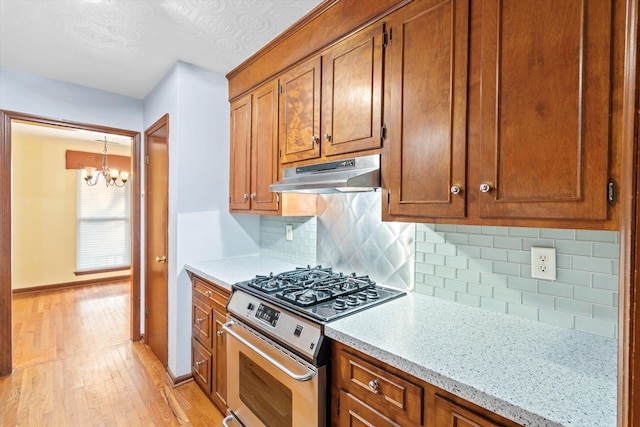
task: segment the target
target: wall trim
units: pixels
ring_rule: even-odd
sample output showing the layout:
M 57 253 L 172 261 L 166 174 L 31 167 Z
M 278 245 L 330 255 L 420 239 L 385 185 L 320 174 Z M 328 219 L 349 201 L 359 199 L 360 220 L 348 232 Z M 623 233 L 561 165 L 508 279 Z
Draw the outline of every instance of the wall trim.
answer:
M 119 282 L 130 281 L 132 275 L 121 275 L 123 276 L 118 276 L 78 281 L 60 283 L 15 289 L 12 290 L 13 295 L 26 293 L 41 292 L 77 287 L 96 285 L 104 285 Z

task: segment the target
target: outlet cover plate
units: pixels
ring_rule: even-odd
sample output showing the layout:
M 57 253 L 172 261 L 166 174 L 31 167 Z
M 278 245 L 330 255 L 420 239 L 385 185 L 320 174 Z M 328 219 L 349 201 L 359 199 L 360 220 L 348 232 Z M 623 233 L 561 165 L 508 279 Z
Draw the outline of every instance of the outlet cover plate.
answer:
M 531 247 L 531 272 L 532 278 L 536 278 L 550 280 L 556 280 L 556 249 L 549 247 Z
M 293 240 L 293 231 L 292 224 L 286 224 L 285 231 L 286 229 L 285 236 L 286 240 L 289 241 Z

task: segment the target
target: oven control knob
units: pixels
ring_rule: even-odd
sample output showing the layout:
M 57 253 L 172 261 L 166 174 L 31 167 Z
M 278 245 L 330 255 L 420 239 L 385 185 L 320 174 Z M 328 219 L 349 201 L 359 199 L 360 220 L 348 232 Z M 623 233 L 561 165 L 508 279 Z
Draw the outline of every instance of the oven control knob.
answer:
M 254 304 L 250 302 L 249 304 L 248 302 L 247 309 L 247 310 L 251 311 L 255 308 Z

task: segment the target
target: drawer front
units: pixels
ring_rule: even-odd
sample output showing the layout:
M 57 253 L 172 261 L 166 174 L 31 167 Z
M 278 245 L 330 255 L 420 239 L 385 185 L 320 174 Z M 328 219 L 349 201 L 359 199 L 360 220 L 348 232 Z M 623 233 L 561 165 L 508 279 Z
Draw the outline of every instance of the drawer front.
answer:
M 219 305 L 224 308 L 226 305 L 230 295 L 230 292 L 198 277 L 194 275 L 192 278 L 193 291 L 194 295 Z
M 366 402 L 372 407 L 386 414 L 393 412 L 405 417 L 413 423 L 418 425 L 422 424 L 422 400 L 423 392 L 422 388 L 403 379 L 350 353 L 343 350 L 340 354 L 340 375 L 343 388 Z
M 206 393 L 211 393 L 211 379 L 212 357 L 211 353 L 195 339 L 192 339 L 192 372 L 195 380 Z
M 193 298 L 192 305 L 192 333 L 193 337 L 198 339 L 201 343 L 207 347 L 211 348 L 213 343 L 212 338 L 212 332 L 213 328 L 212 321 L 212 315 L 213 309 L 208 303 L 198 298 Z
M 502 424 L 499 424 L 485 418 L 455 403 L 436 395 L 435 398 L 435 407 L 436 427 L 502 427 Z
M 387 427 L 401 427 L 401 425 L 396 423 L 352 395 L 341 390 L 340 393 L 340 426 L 364 426 Z

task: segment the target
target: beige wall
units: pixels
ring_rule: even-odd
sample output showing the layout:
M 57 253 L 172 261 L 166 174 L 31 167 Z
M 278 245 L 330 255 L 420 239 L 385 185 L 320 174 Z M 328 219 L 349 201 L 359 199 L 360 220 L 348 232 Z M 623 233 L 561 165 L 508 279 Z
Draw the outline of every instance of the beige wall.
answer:
M 100 274 L 75 276 L 76 229 L 76 170 L 65 170 L 65 153 L 67 149 L 101 153 L 103 147 L 98 143 L 80 142 L 51 138 L 44 140 L 40 137 L 13 133 L 12 138 L 12 289 L 20 289 L 124 275 L 129 271 Z M 109 154 L 130 155 L 130 148 L 122 145 L 109 145 Z

